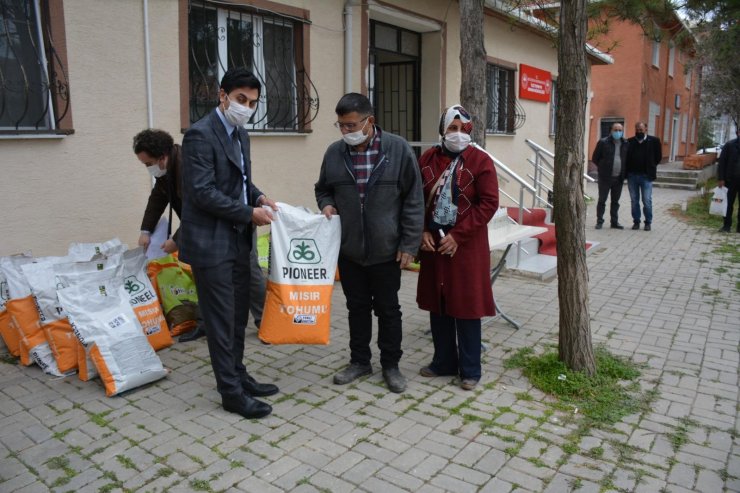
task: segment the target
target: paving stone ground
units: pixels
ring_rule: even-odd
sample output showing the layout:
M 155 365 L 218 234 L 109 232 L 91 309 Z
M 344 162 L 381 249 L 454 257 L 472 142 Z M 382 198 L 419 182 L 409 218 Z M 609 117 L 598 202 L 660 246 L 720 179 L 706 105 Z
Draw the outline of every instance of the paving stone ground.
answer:
M 593 341 L 646 366 L 639 383 L 658 394 L 650 409 L 627 417 L 612 430 L 593 430 L 584 436 L 574 434 L 578 423 L 569 412 L 553 410 L 551 399 L 531 387 L 519 370 L 503 368 L 503 359 L 521 347 L 541 348 L 557 342 L 558 310 L 557 281 L 541 282 L 506 274 L 497 281 L 495 294 L 500 305 L 524 326 L 518 332 L 501 319 L 485 324 L 484 378 L 475 392 L 462 391 L 452 378 L 425 379 L 417 371 L 431 360 L 432 349 L 426 314 L 415 307 L 416 273 L 403 272 L 401 299 L 405 323 L 401 369 L 409 379 L 408 390 L 399 396 L 385 390 L 375 350 L 375 374 L 348 386 L 334 386 L 331 376 L 348 362 L 348 330 L 341 286 L 336 285 L 330 346 L 264 346 L 251 330 L 247 343 L 248 368 L 257 378 L 278 383 L 282 393 L 266 399 L 275 407 L 272 416 L 262 420 L 245 420 L 221 410 L 204 340 L 176 345 L 158 354 L 173 373 L 166 379 L 116 398 L 106 398 L 99 383 L 50 378 L 38 370 L 0 362 L 0 492 L 95 491 L 369 492 L 705 492 L 740 491 L 740 440 L 738 436 L 738 382 L 740 330 L 740 266 L 714 250 L 724 241 L 740 242 L 740 235 L 725 236 L 683 223 L 668 212 L 695 192 L 654 189 L 655 217 L 652 231 L 594 230 L 594 204 L 590 205 L 586 237 L 600 242 L 602 248 L 588 257 Z M 622 222 L 629 226 L 629 196 L 622 197 Z

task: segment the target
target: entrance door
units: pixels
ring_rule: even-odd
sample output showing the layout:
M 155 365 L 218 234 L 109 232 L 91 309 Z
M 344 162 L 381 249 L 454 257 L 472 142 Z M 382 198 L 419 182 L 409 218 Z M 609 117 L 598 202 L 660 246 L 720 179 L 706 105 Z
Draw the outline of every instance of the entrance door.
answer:
M 420 141 L 420 65 L 421 37 L 418 33 L 371 20 L 370 73 L 369 96 L 375 109 L 377 123 L 383 129 L 404 137 L 407 141 Z
M 671 162 L 675 161 L 675 158 L 678 152 L 679 140 L 679 126 L 680 118 L 679 114 L 675 114 L 673 118 L 673 122 L 670 147 L 670 156 L 669 161 Z

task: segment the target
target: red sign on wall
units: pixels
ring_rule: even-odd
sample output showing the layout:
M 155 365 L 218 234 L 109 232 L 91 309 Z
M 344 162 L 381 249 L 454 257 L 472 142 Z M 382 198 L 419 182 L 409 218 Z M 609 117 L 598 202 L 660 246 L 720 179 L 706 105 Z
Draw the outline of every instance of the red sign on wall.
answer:
M 551 73 L 547 71 L 523 64 L 520 64 L 520 73 L 519 96 L 522 99 L 527 99 L 544 102 L 549 102 L 552 85 L 552 80 Z

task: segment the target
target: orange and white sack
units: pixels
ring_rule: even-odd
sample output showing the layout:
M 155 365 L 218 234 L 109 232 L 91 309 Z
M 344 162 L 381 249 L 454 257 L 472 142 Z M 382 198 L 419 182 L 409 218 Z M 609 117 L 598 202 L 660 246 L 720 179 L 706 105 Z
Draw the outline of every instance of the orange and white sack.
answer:
M 58 291 L 59 300 L 66 312 L 76 335 L 82 344 L 90 348 L 90 356 L 96 367 L 105 388 L 106 396 L 112 396 L 165 377 L 167 373 L 146 337 L 129 301 L 129 296 L 120 279 L 115 279 L 102 283 L 84 283 L 71 286 Z
M 152 285 L 146 272 L 147 257 L 143 246 L 123 253 L 123 285 L 129 296 L 130 302 L 140 322 L 144 332 L 155 351 L 171 346 L 173 342 L 158 296 Z
M 274 344 L 328 344 L 330 336 L 331 302 L 335 274 L 341 239 L 341 229 L 339 217 L 335 216 L 330 220 L 321 214 L 317 214 L 279 202 L 277 212 L 273 211 L 274 219 L 271 225 L 271 241 L 269 271 L 265 304 L 259 335 L 262 341 Z
M 6 308 L 6 303 L 11 300 L 8 282 L 4 273 L 3 264 L 7 268 L 12 266 L 12 264 L 6 264 L 11 261 L 5 258 L 0 258 L 0 335 L 8 351 L 13 357 L 20 357 L 20 336 L 17 329 L 11 325 L 11 318 L 9 313 Z M 14 257 L 23 257 L 27 258 L 26 263 L 31 261 L 30 255 L 18 255 Z M 12 257 L 6 257 L 9 259 Z
M 69 257 L 58 257 L 39 262 L 23 264 L 21 268 L 35 298 L 40 318 L 41 328 L 60 373 L 66 373 L 77 369 L 77 347 L 79 343 L 73 333 L 63 309 L 59 304 L 56 291 L 58 282 L 54 273 L 54 264 L 69 263 Z M 41 351 L 36 354 L 47 355 L 46 351 Z
M 36 306 L 36 302 L 29 285 L 21 269 L 21 265 L 33 262 L 33 258 L 21 256 L 0 258 L 0 269 L 5 277 L 8 291 L 8 300 L 5 305 L 9 316 L 8 334 L 10 339 L 17 336 L 20 359 L 20 363 L 25 366 L 31 365 L 33 360 L 29 351 L 38 345 L 46 342 L 40 323 L 40 316 Z M 11 340 L 9 346 L 15 343 Z
M 88 261 L 97 256 L 108 256 L 117 253 L 121 253 L 128 248 L 117 238 L 112 239 L 104 242 L 96 243 L 70 243 L 68 250 L 68 255 L 77 261 Z

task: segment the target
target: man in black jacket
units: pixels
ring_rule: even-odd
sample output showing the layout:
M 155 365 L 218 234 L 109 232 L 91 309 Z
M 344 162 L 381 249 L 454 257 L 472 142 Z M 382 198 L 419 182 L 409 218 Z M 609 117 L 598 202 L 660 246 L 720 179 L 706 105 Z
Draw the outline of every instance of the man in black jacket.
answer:
M 618 221 L 619 200 L 622 192 L 624 179 L 626 175 L 626 165 L 627 142 L 623 137 L 623 125 L 616 122 L 612 125 L 610 135 L 599 140 L 594 151 L 592 158 L 598 169 L 598 183 L 599 195 L 597 205 L 597 218 L 596 229 L 601 229 L 604 222 L 603 216 L 605 211 L 607 197 L 611 194 L 610 214 L 611 228 L 618 229 L 625 229 Z
M 397 366 L 401 358 L 402 324 L 398 295 L 401 279 L 401 270 L 408 265 L 416 254 L 421 243 L 424 212 L 423 192 L 419 169 L 414 154 L 407 142 L 399 136 L 383 131 L 376 125 L 372 105 L 366 96 L 350 92 L 342 97 L 336 107 L 337 121 L 335 125 L 341 131 L 342 139 L 331 144 L 325 154 L 315 192 L 317 204 L 328 219 L 339 213 L 342 229 L 341 247 L 338 263 L 341 282 L 347 302 L 350 337 L 350 365 L 334 376 L 334 384 L 343 385 L 372 372 L 370 343 L 372 335 L 372 312 L 378 317 L 378 344 L 384 380 L 392 392 L 399 393 L 405 390 L 407 382 Z
M 642 196 L 644 219 L 644 231 L 650 231 L 653 216 L 652 209 L 652 185 L 657 173 L 657 166 L 662 159 L 662 144 L 658 138 L 647 134 L 647 124 L 643 122 L 637 122 L 635 126 L 635 136 L 629 139 L 626 160 L 628 186 L 631 198 L 633 225 L 632 230 L 639 230 L 641 221 L 640 206 L 640 197 Z
M 718 175 L 718 187 L 726 186 L 728 189 L 727 204 L 727 210 L 724 220 L 723 226 L 720 231 L 725 232 L 730 232 L 732 221 L 733 209 L 736 198 L 740 202 L 740 128 L 737 132 L 737 138 L 729 141 L 722 148 L 719 160 Z M 737 233 L 740 233 L 740 204 L 738 208 Z

